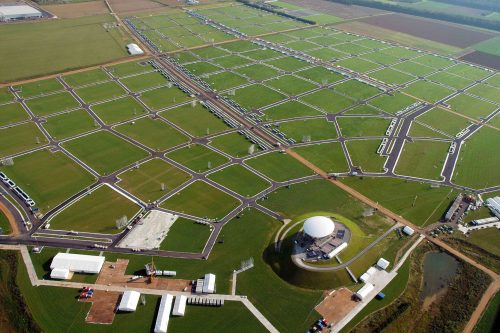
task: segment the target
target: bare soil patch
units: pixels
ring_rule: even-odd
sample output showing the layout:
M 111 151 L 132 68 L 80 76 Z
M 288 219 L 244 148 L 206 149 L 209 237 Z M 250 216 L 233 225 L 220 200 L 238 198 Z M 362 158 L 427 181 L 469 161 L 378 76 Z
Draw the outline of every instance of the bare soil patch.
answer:
M 375 15 L 388 12 L 382 10 L 354 5 L 346 5 L 323 0 L 318 0 L 314 1 L 308 0 L 287 0 L 286 2 L 298 5 L 303 7 L 312 9 L 325 14 L 328 14 L 342 18 L 349 19 L 358 18 Z
M 165 8 L 164 4 L 158 2 L 147 0 L 108 0 L 109 3 L 114 12 L 120 14 L 124 14 L 134 12 L 148 11 L 154 9 Z M 171 1 L 178 4 L 178 1 Z
M 336 323 L 343 319 L 357 304 L 352 298 L 353 292 L 346 288 L 341 288 L 334 291 L 327 295 L 323 301 L 315 307 L 315 310 L 323 316 L 327 321 L 332 323 Z
M 95 15 L 104 14 L 109 12 L 103 1 L 89 1 L 91 2 L 70 3 L 66 4 L 62 4 L 48 5 L 42 6 L 43 9 L 55 15 L 60 18 L 72 18 Z
M 379 27 L 395 31 L 404 33 L 433 41 L 458 47 L 464 48 L 496 36 L 497 34 L 475 30 L 460 26 L 428 19 L 423 19 L 401 14 L 391 14 L 378 17 L 377 16 L 360 19 L 360 21 Z
M 489 67 L 493 69 L 500 70 L 500 56 L 498 56 L 478 51 L 473 51 L 475 52 L 469 53 L 459 58 L 462 60 L 470 62 L 484 66 Z
M 118 292 L 111 292 L 99 290 L 96 290 L 92 298 L 90 299 L 81 299 L 78 301 L 85 302 L 91 302 L 92 305 L 87 315 L 85 320 L 87 323 L 106 324 L 112 324 L 115 316 L 117 306 L 120 293 Z

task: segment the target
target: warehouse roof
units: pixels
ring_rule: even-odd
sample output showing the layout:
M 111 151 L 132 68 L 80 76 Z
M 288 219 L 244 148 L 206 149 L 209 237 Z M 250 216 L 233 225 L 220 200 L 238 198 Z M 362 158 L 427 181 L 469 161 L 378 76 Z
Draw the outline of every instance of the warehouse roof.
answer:
M 30 6 L 26 5 L 10 5 L 8 6 L 0 6 L 0 15 L 3 16 L 26 15 L 41 15 L 40 11 Z

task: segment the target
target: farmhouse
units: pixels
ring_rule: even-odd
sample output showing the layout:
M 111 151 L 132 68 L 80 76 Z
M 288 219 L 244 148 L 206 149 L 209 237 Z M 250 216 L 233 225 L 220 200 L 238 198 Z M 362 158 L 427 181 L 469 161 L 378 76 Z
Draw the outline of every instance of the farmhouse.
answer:
M 7 21 L 27 19 L 34 19 L 42 17 L 42 13 L 38 10 L 30 6 L 26 5 L 6 5 L 4 6 L 0 6 L 0 21 Z

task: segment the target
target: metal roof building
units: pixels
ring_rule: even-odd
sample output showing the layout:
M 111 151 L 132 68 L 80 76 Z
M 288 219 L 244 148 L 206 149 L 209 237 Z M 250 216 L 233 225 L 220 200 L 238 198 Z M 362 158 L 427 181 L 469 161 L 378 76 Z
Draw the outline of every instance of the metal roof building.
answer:
M 362 300 L 368 296 L 368 294 L 374 290 L 374 285 L 370 283 L 366 283 L 362 288 L 355 293 L 355 296 L 361 300 Z
M 6 21 L 23 19 L 40 18 L 42 17 L 42 13 L 38 10 L 30 6 L 26 5 L 7 5 L 5 6 L 0 6 L 0 21 Z
M 331 219 L 327 217 L 321 216 L 315 216 L 309 218 L 305 220 L 304 225 L 304 232 L 308 235 L 313 238 L 321 238 L 326 237 L 330 235 L 334 232 L 335 225 Z
M 154 329 L 154 333 L 166 333 L 168 325 L 170 313 L 172 307 L 173 297 L 171 294 L 164 294 L 161 299 L 159 309 L 157 315 Z
M 58 253 L 53 259 L 50 267 L 52 270 L 57 269 L 66 269 L 71 272 L 88 273 L 92 273 L 94 274 L 99 273 L 104 263 L 105 257 L 103 256 L 98 256 L 86 255 L 67 253 Z
M 496 196 L 498 197 L 488 198 L 486 201 L 486 205 L 490 210 L 496 217 L 500 218 L 500 197 Z
M 122 296 L 121 300 L 119 304 L 118 309 L 119 311 L 132 312 L 136 311 L 137 305 L 140 297 L 140 293 L 136 291 L 126 291 Z

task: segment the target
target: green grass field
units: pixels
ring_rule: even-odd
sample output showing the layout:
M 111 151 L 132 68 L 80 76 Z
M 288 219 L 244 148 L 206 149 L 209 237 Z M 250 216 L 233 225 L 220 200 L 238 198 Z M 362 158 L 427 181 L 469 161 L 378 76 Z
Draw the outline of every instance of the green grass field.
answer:
M 368 71 L 373 70 L 379 67 L 379 65 L 375 63 L 359 58 L 351 58 L 342 60 L 336 62 L 336 65 L 346 68 L 359 73 L 363 73 Z
M 255 80 L 265 80 L 274 77 L 278 74 L 277 70 L 268 66 L 266 66 L 262 64 L 252 64 L 252 65 L 239 68 L 235 70 L 235 71 L 248 77 Z
M 127 62 L 107 67 L 107 68 L 114 76 L 119 77 L 123 77 L 135 74 L 143 73 L 149 71 L 153 70 L 153 67 L 149 64 L 142 62 L 131 61 Z
M 65 142 L 63 146 L 73 154 L 100 174 L 109 174 L 148 156 L 147 152 L 127 142 L 108 132 L 102 131 L 95 133 L 73 140 Z
M 413 79 L 414 79 L 414 77 L 410 75 L 400 72 L 390 68 L 386 68 L 372 73 L 370 73 L 370 76 L 383 82 L 390 84 L 403 84 Z
M 432 67 L 438 69 L 450 66 L 454 64 L 453 61 L 449 60 L 449 59 L 429 54 L 426 54 L 422 56 L 414 59 L 412 60 L 415 62 L 424 65 Z
M 281 92 L 286 94 L 290 96 L 295 96 L 306 92 L 316 88 L 316 85 L 308 81 L 290 75 L 286 75 L 278 78 L 266 81 L 266 85 L 268 85 L 276 89 Z
M 307 103 L 318 107 L 326 112 L 331 113 L 336 113 L 344 109 L 353 104 L 352 100 L 348 98 L 338 94 L 329 89 L 324 89 L 307 95 L 301 98 L 301 100 Z
M 211 169 L 219 166 L 229 161 L 229 159 L 210 149 L 202 145 L 194 144 L 183 148 L 174 150 L 165 156 L 187 167 L 196 172 L 205 172 Z
M 95 70 L 86 71 L 68 75 L 63 76 L 63 80 L 69 85 L 73 87 L 77 87 L 89 84 L 110 80 L 110 77 L 103 70 L 99 69 L 93 69 Z
M 425 141 L 417 141 L 405 143 L 397 164 L 395 171 L 399 174 L 408 175 L 416 177 L 439 180 L 443 178 L 440 176 L 449 147 L 449 142 L 433 141 Z
M 88 104 L 111 99 L 114 99 L 118 97 L 125 96 L 126 92 L 120 85 L 115 82 L 114 81 L 88 86 L 81 88 L 76 89 L 75 92 Z
M 26 104 L 31 111 L 35 114 L 39 116 L 45 116 L 54 113 L 68 110 L 76 108 L 80 106 L 77 100 L 73 98 L 71 94 L 67 92 L 63 92 L 28 100 L 27 99 Z
M 169 148 L 179 145 L 188 141 L 188 137 L 160 119 L 152 119 L 148 117 L 144 117 L 137 120 L 120 125 L 114 128 L 119 132 L 157 151 L 163 151 Z
M 288 155 L 275 152 L 265 154 L 245 161 L 246 164 L 259 171 L 273 180 L 280 182 L 284 182 L 288 180 L 304 177 L 313 174 L 313 172 L 305 166 Z
M 376 153 L 381 141 L 379 140 L 353 140 L 351 141 L 347 141 L 346 144 L 348 151 L 352 161 L 353 165 L 361 167 L 363 171 L 368 172 L 382 172 L 384 164 L 387 158 L 386 156 L 381 156 Z
M 17 103 L 12 103 L 8 104 L 0 105 L 0 126 L 10 125 L 25 120 L 29 119 L 27 112 L 25 112 L 21 105 Z
M 303 137 L 310 136 L 311 141 L 316 141 L 337 138 L 338 135 L 335 126 L 333 122 L 329 122 L 323 118 L 317 119 L 308 119 L 291 121 L 283 122 L 279 124 L 279 129 L 289 138 L 294 138 L 298 143 L 302 141 Z
M 160 249 L 170 251 L 175 251 L 199 253 L 202 252 L 211 233 L 210 227 L 206 225 L 198 223 L 194 221 L 182 218 L 178 218 L 174 223 L 168 232 L 167 236 L 160 245 Z
M 369 85 L 356 80 L 350 80 L 339 84 L 333 87 L 335 91 L 346 95 L 356 100 L 363 100 L 371 97 L 381 92 L 379 89 Z
M 200 137 L 221 132 L 228 129 L 228 126 L 220 119 L 214 115 L 205 107 L 198 103 L 193 108 L 192 104 L 183 105 L 163 112 L 160 115 L 180 127 L 194 136 Z
M 410 61 L 407 61 L 397 64 L 391 68 L 396 69 L 409 74 L 420 77 L 427 75 L 435 71 L 435 69 L 430 67 L 426 66 Z
M 269 187 L 271 184 L 243 166 L 239 165 L 232 165 L 209 175 L 208 178 L 226 187 L 235 192 L 247 197 L 252 197 Z
M 164 85 L 168 83 L 168 81 L 161 73 L 157 72 L 149 72 L 151 73 L 142 74 L 121 79 L 121 82 L 128 88 L 132 91 L 137 92 L 147 89 Z
M 249 150 L 251 145 L 253 145 L 249 140 L 242 135 L 238 133 L 231 133 L 212 138 L 210 142 L 211 146 L 224 152 L 234 157 L 244 157 L 249 155 Z M 255 151 L 259 151 L 260 149 L 258 146 L 254 145 Z
M 162 109 L 167 107 L 185 102 L 190 100 L 191 98 L 175 86 L 170 87 L 172 88 L 164 87 L 153 90 L 147 91 L 142 93 L 140 98 L 146 105 L 152 109 L 157 110 Z
M 306 116 L 317 116 L 322 114 L 319 111 L 311 107 L 299 102 L 295 101 L 289 101 L 270 108 L 263 111 L 265 115 L 265 120 L 280 120 L 290 118 Z
M 0 104 L 2 104 L 10 102 L 14 100 L 14 95 L 9 92 L 8 87 L 2 87 L 4 88 L 0 88 Z
M 38 96 L 44 94 L 52 93 L 60 91 L 64 89 L 64 86 L 55 78 L 51 78 L 49 79 L 39 80 L 19 85 L 13 87 L 18 93 L 21 97 L 26 98 L 30 98 Z
M 456 135 L 458 133 L 463 129 L 469 125 L 469 121 L 467 119 L 460 117 L 440 108 L 434 108 L 429 111 L 418 117 L 417 120 L 427 124 L 434 128 L 442 131 L 452 136 Z
M 259 84 L 256 84 L 249 86 L 235 90 L 235 96 L 228 96 L 235 101 L 243 107 L 249 109 L 257 109 L 262 107 L 279 101 L 284 99 L 286 97 L 284 95 L 271 89 Z M 259 96 L 259 99 L 254 97 Z
M 480 68 L 464 63 L 460 63 L 446 70 L 446 72 L 453 74 L 454 74 L 473 80 L 479 80 L 483 78 L 488 75 L 489 75 L 489 72 Z
M 346 184 L 387 208 L 416 224 L 421 226 L 437 222 L 445 212 L 449 205 L 455 198 L 458 192 L 448 187 L 443 187 L 433 188 L 428 184 L 412 181 L 387 178 L 349 177 L 341 180 Z M 398 193 L 397 197 L 393 193 Z
M 461 113 L 469 117 L 475 118 L 477 119 L 486 117 L 496 109 L 495 105 L 471 96 L 463 94 L 461 94 L 447 101 L 447 105 L 448 103 L 454 111 Z
M 89 131 L 96 128 L 95 124 L 95 120 L 88 114 L 88 112 L 82 109 L 79 109 L 74 111 L 57 115 L 52 117 L 47 118 L 43 126 L 49 133 L 53 138 L 58 139 L 63 139 L 79 134 Z
M 439 72 L 437 73 L 432 75 L 428 77 L 428 79 L 445 85 L 455 89 L 462 89 L 474 82 L 470 80 L 456 75 L 455 75 L 444 72 Z
M 462 146 L 453 177 L 455 183 L 476 188 L 480 188 L 498 185 L 500 182 L 499 174 L 491 171 L 496 169 L 500 162 L 498 154 L 491 154 L 491 147 L 495 147 L 500 144 L 500 136 L 496 130 L 489 128 L 483 127 L 465 142 Z
M 453 91 L 449 89 L 433 83 L 424 81 L 418 81 L 411 84 L 406 88 L 402 91 L 412 96 L 434 103 L 438 101 L 451 94 Z
M 146 202 L 155 201 L 170 191 L 176 188 L 187 181 L 192 177 L 189 174 L 174 166 L 160 159 L 154 159 L 147 162 L 140 164 L 139 168 L 134 168 L 126 171 L 118 176 L 120 180 L 118 185 Z M 165 190 L 162 190 L 162 183 L 165 187 Z
M 390 96 L 388 95 L 382 95 L 371 100 L 370 100 L 369 104 L 376 107 L 393 114 L 404 109 L 417 101 L 413 98 L 408 96 L 400 93 L 396 93 Z
M 496 88 L 491 86 L 482 84 L 479 84 L 469 89 L 467 92 L 483 98 L 488 99 L 488 100 L 496 103 L 500 103 L 500 88 Z
M 239 201 L 225 193 L 202 181 L 196 181 L 165 201 L 160 205 L 164 208 L 203 218 L 214 219 L 221 219 L 238 206 Z
M 309 66 L 309 63 L 296 59 L 292 57 L 283 57 L 281 58 L 269 61 L 266 63 L 280 69 L 281 70 L 290 72 L 299 70 L 302 68 Z
M 298 75 L 302 77 L 316 82 L 322 84 L 330 84 L 342 79 L 342 75 L 331 71 L 323 67 L 318 66 L 318 67 L 309 68 L 296 73 Z
M 488 306 L 485 311 L 482 315 L 481 318 L 475 327 L 473 333 L 489 333 L 494 332 L 495 328 L 495 323 L 498 322 L 498 314 L 500 310 L 500 293 L 497 292 L 488 304 Z
M 37 203 L 37 207 L 44 213 L 74 194 L 88 186 L 95 181 L 93 176 L 78 165 L 61 152 L 52 153 L 47 150 L 38 150 L 38 151 L 15 158 L 13 166 L 4 166 L 0 168 L 4 172 L 19 186 Z
M 107 62 L 127 56 L 125 45 L 132 40 L 117 28 L 112 28 L 108 31 L 103 27 L 103 23 L 115 22 L 111 15 L 98 15 L 72 19 L 52 20 L 0 26 L 0 44 L 4 46 L 0 51 L 0 58 L 4 61 L 0 70 L 0 81 L 4 82 L 24 78 L 37 76 Z M 99 52 L 89 52 L 89 44 Z M 22 48 L 23 52 L 19 53 Z
M 47 143 L 47 139 L 35 124 L 31 122 L 26 123 L 11 127 L 0 129 L 0 136 L 3 140 L 0 140 L 0 157 L 18 153 Z
M 8 235 L 11 231 L 11 227 L 9 222 L 7 218 L 4 214 L 4 213 L 0 211 L 0 235 Z
M 345 155 L 339 143 L 337 142 L 330 143 L 318 144 L 293 148 L 296 152 L 321 169 L 327 172 L 333 172 L 337 173 L 341 172 L 345 172 L 349 170 Z
M 129 220 L 135 216 L 139 211 L 140 207 L 114 190 L 104 184 L 89 194 L 85 195 L 56 215 L 50 220 L 51 228 L 53 229 L 72 230 L 84 232 L 92 232 L 114 234 L 123 231 L 116 228 L 116 220 L 126 215 Z
M 139 116 L 144 113 L 146 113 L 146 111 L 142 105 L 129 95 L 125 97 L 114 100 L 100 104 L 93 105 L 91 108 L 97 115 L 101 120 L 107 124 L 112 124 L 118 122 L 124 121 L 134 117 Z
M 242 76 L 231 72 L 223 72 L 211 75 L 204 80 L 215 90 L 220 91 L 225 90 L 239 86 L 244 84 L 248 82 L 248 80 Z
M 408 135 L 413 138 L 419 137 L 422 138 L 422 137 L 427 138 L 447 138 L 447 136 L 423 125 L 415 121 L 414 121 L 411 126 Z
M 391 121 L 391 120 L 387 118 L 371 117 L 338 117 L 337 120 L 343 136 L 345 137 L 380 136 L 384 136 L 387 129 Z

